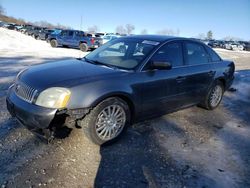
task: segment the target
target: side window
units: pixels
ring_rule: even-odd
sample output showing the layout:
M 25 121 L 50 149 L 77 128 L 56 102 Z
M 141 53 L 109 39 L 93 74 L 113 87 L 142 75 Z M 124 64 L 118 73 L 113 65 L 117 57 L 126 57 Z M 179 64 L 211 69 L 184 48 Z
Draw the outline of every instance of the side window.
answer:
M 220 59 L 219 54 L 218 56 L 216 52 L 213 51 L 215 50 L 210 49 L 212 48 L 206 47 L 207 51 L 209 54 L 212 61 L 213 62 L 221 61 L 221 57 Z
M 71 36 L 69 37 L 73 36 L 74 31 L 73 33 L 73 31 L 69 31 L 68 36 Z
M 63 36 L 67 36 L 67 31 L 62 31 L 61 34 Z
M 81 33 L 80 31 L 75 31 L 74 36 L 79 37 Z
M 186 44 L 186 53 L 187 63 L 190 65 L 196 65 L 208 63 L 209 61 L 208 55 L 203 46 L 200 44 L 188 42 Z
M 182 46 L 180 42 L 175 42 L 173 43 L 167 44 L 162 47 L 155 53 L 151 59 L 151 60 L 156 61 L 164 61 L 168 62 L 172 64 L 172 67 L 176 67 L 181 66 L 183 65 L 183 61 Z

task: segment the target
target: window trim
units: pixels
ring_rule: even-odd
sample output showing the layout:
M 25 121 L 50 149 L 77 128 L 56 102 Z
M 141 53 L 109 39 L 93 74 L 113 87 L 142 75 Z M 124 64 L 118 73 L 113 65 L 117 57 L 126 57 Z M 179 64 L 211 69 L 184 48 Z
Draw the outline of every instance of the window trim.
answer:
M 212 57 L 208 51 L 208 48 L 212 51 L 219 57 L 219 61 L 222 61 L 222 59 L 211 47 L 207 46 L 204 45 L 204 47 L 209 57 L 209 59 L 210 61 L 208 62 L 212 63 L 219 62 L 217 61 L 213 61 Z

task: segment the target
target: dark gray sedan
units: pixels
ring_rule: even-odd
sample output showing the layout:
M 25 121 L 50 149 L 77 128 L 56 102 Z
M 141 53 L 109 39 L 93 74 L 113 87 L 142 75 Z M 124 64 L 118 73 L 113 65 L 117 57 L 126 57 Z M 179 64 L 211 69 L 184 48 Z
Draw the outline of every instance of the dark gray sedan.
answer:
M 218 106 L 224 93 L 230 86 L 234 78 L 234 63 L 230 61 L 224 61 L 209 47 L 202 43 L 192 39 L 150 35 L 139 35 L 115 39 L 107 43 L 81 59 L 61 61 L 34 66 L 19 73 L 16 78 L 15 82 L 9 89 L 7 100 L 7 106 L 10 113 L 22 124 L 35 133 L 48 137 L 53 136 L 55 130 L 73 121 L 77 127 L 82 127 L 95 144 L 102 144 L 117 138 L 128 124 L 161 115 L 198 104 L 207 109 L 212 110 Z

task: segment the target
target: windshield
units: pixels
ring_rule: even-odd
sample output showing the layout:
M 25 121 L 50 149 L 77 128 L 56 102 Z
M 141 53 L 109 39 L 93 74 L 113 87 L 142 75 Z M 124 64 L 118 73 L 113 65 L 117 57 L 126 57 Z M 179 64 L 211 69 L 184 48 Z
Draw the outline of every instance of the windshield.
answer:
M 92 62 L 100 63 L 104 65 L 111 66 L 123 69 L 135 69 L 152 51 L 159 43 L 160 42 L 141 40 L 137 39 L 119 38 L 120 39 L 115 39 L 110 42 L 105 44 L 91 53 L 86 56 L 86 59 L 91 61 Z
M 62 30 L 55 30 L 51 33 L 53 34 L 57 34 L 61 33 Z

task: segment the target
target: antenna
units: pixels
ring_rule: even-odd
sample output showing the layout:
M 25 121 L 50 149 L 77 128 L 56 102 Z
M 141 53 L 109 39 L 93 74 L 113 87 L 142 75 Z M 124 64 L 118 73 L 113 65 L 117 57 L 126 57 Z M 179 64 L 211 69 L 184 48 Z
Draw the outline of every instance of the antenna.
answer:
M 82 30 L 82 15 L 81 17 L 80 26 L 80 30 Z
M 80 29 L 82 32 L 82 16 L 81 14 L 80 25 Z M 81 50 L 79 50 L 79 57 L 77 58 L 81 59 Z

